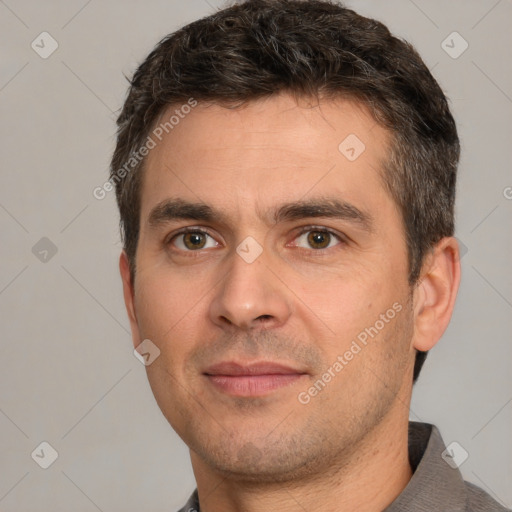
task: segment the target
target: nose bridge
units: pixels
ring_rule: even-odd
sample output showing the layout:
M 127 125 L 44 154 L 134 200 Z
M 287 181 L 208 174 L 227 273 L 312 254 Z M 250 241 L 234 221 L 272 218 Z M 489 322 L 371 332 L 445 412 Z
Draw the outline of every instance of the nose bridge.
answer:
M 277 279 L 275 274 L 271 267 L 271 262 L 261 246 L 256 247 L 253 240 L 245 239 L 230 256 L 225 278 L 217 289 L 211 303 L 210 312 L 213 321 L 219 325 L 234 325 L 243 329 L 252 329 L 262 327 L 276 327 L 285 323 L 290 314 L 290 307 L 289 298 L 281 281 Z

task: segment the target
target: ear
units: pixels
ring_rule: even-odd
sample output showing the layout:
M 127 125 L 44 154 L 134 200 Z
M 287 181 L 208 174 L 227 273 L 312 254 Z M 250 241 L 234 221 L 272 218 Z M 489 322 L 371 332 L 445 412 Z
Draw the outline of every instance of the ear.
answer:
M 132 342 L 135 349 L 139 345 L 141 340 L 136 315 L 134 299 L 134 287 L 131 279 L 129 263 L 128 257 L 124 249 L 121 253 L 119 263 L 120 272 L 122 280 L 125 305 L 131 326 L 132 336 Z
M 413 347 L 420 351 L 428 351 L 437 343 L 446 329 L 451 318 L 460 281 L 460 266 L 458 241 L 453 237 L 445 237 L 438 242 L 426 259 L 423 265 L 421 275 L 413 292 L 414 316 L 414 334 L 412 342 Z

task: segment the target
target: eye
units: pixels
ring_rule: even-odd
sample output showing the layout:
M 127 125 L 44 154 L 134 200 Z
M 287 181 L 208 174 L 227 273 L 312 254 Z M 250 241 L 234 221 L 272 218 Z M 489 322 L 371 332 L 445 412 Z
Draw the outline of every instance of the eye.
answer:
M 218 246 L 218 243 L 206 232 L 199 230 L 187 230 L 189 231 L 182 232 L 172 237 L 169 243 L 179 249 L 185 251 L 193 251 L 210 248 Z
M 327 230 L 319 229 L 309 229 L 303 232 L 295 239 L 294 246 L 302 247 L 302 248 L 319 250 L 320 249 L 326 249 L 332 247 L 341 243 L 340 237 Z

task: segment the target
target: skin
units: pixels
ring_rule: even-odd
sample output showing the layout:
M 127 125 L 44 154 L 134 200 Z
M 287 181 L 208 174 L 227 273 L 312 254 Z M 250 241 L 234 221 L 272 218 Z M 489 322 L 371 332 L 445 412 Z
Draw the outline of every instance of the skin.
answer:
M 189 447 L 202 511 L 213 512 L 282 510 L 381 511 L 393 501 L 405 487 L 412 475 L 407 456 L 407 429 L 415 349 L 428 350 L 439 340 L 451 317 L 460 278 L 457 240 L 444 237 L 426 258 L 418 285 L 411 289 L 407 282 L 408 264 L 403 225 L 399 210 L 385 189 L 379 172 L 388 152 L 389 133 L 377 124 L 362 105 L 346 100 L 298 101 L 285 93 L 235 109 L 199 104 L 148 154 L 143 182 L 136 280 L 131 282 L 126 253 L 121 253 L 120 264 L 125 299 L 135 347 L 148 338 L 160 348 L 161 355 L 146 369 L 153 393 L 165 417 Z M 231 361 L 275 361 L 300 370 L 301 378 L 262 397 L 235 397 L 218 390 L 203 373 L 212 362 Z M 366 214 L 372 223 L 370 231 L 352 219 L 308 216 L 276 221 L 271 214 L 287 202 L 324 201 L 328 198 L 343 200 Z M 351 346 L 352 341 L 398 302 L 402 309 L 305 405 L 298 400 Z M 174 219 L 150 225 L 149 213 L 166 198 L 209 205 L 216 213 L 210 220 Z M 349 134 L 355 134 L 367 147 L 355 161 L 349 161 L 337 148 Z M 263 252 L 250 264 L 235 250 L 248 235 L 257 241 Z M 206 231 L 209 236 L 198 234 L 174 236 L 184 226 Z M 206 244 L 197 250 L 190 240 Z

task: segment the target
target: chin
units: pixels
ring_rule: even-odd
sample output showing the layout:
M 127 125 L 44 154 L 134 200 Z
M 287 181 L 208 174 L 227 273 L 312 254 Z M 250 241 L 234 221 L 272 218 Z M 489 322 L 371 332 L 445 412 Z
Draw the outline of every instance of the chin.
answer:
M 196 454 L 206 465 L 215 470 L 224 477 L 230 480 L 250 484 L 261 484 L 295 482 L 319 473 L 326 462 L 326 454 L 318 452 L 318 445 L 297 449 L 297 443 L 289 439 L 288 446 L 284 446 L 281 442 L 279 446 L 268 444 L 261 448 L 249 441 L 239 447 L 232 443 L 228 446 L 220 446 L 213 450 L 206 450 L 204 446 L 193 450 Z

